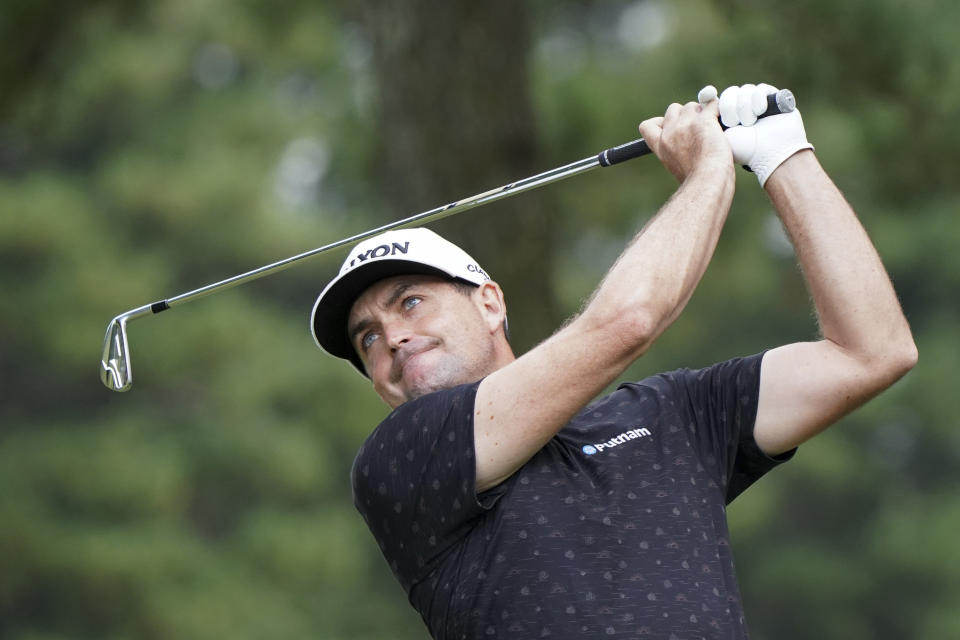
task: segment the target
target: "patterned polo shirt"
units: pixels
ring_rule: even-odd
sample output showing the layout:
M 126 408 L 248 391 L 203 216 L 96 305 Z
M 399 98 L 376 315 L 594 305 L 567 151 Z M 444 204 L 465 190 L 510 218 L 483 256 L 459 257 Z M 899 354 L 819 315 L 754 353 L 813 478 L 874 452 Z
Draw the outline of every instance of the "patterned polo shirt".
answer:
M 762 454 L 753 437 L 762 354 L 725 362 L 700 370 L 680 370 L 621 385 L 616 391 L 585 408 L 519 470 L 494 489 L 476 495 L 472 408 L 479 382 L 433 393 L 400 406 L 376 428 L 358 453 L 352 471 L 355 502 L 396 577 L 435 638 L 460 640 L 488 638 L 747 638 L 728 535 L 725 506 L 755 480 L 794 453 L 774 459 Z

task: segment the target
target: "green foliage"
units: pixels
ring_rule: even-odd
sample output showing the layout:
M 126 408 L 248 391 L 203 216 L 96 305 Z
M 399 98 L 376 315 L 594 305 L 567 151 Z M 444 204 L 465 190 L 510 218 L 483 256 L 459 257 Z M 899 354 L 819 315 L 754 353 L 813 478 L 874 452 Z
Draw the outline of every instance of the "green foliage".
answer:
M 95 376 L 102 332 L 114 314 L 401 217 L 377 192 L 376 140 L 390 136 L 373 117 L 370 41 L 344 4 L 197 1 L 101 2 L 9 2 L 0 18 L 0 325 L 0 638 L 421 638 L 426 635 L 350 503 L 349 469 L 355 449 L 386 410 L 359 375 L 315 352 L 306 320 L 314 295 L 339 264 L 340 254 L 129 326 L 136 388 L 123 396 L 104 390 Z M 692 100 L 700 86 L 766 79 L 794 89 L 819 156 L 860 214 L 893 276 L 916 335 L 922 362 L 905 380 L 801 450 L 795 460 L 739 499 L 730 512 L 748 619 L 756 639 L 958 637 L 955 599 L 960 579 L 952 543 L 960 523 L 960 500 L 955 493 L 960 444 L 954 424 L 960 281 L 955 113 L 960 85 L 952 37 L 960 7 L 945 0 L 765 3 L 700 1 L 533 2 L 532 82 L 542 155 L 552 167 L 635 137 L 637 121 L 661 113 L 669 102 Z M 709 362 L 815 336 L 817 330 L 801 276 L 754 177 L 744 173 L 716 258 L 686 312 L 628 376 Z M 624 245 L 674 189 L 672 179 L 650 158 L 565 182 L 548 190 L 555 255 L 554 296 L 566 314 L 576 310 Z M 510 264 L 485 264 L 496 273 L 510 272 Z

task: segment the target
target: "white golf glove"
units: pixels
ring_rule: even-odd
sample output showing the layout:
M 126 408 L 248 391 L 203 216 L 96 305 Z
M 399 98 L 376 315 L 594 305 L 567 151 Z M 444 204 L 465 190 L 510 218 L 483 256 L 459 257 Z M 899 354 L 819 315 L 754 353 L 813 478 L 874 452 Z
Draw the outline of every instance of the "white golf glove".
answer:
M 807 140 L 801 116 L 798 111 L 766 117 L 758 120 L 757 116 L 763 113 L 767 106 L 767 95 L 778 92 L 776 88 L 766 84 L 726 87 L 719 97 L 719 111 L 722 124 L 727 127 L 725 134 L 731 146 L 735 162 L 748 168 L 755 173 L 762 188 L 772 172 L 789 157 L 801 150 L 814 148 Z

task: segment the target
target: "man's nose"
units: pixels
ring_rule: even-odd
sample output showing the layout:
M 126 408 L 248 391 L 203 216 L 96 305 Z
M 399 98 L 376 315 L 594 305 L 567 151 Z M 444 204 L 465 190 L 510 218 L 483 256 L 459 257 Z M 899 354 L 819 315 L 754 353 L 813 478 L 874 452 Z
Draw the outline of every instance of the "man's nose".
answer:
M 384 328 L 385 338 L 387 344 L 392 352 L 400 348 L 412 338 L 413 334 L 410 328 L 404 324 L 397 324 Z

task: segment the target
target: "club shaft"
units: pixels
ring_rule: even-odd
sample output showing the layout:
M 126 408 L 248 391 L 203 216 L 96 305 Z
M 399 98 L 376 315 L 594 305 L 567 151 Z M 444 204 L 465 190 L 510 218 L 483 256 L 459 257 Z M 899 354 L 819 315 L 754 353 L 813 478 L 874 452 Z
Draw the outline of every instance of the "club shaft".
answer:
M 408 217 L 305 252 L 283 259 L 208 285 L 147 305 L 154 314 L 198 298 L 279 272 L 301 261 L 338 248 L 354 244 L 384 232 L 430 222 L 567 178 L 600 167 L 611 166 L 652 152 L 643 139 L 638 139 L 606 150 L 596 155 L 456 201 Z M 781 90 L 768 96 L 768 108 L 760 117 L 791 111 L 796 107 L 790 90 Z
M 257 268 L 234 276 L 172 297 L 148 306 L 155 314 L 171 307 L 281 271 L 301 261 L 338 248 L 351 245 L 384 232 L 430 222 L 567 178 L 601 166 L 607 166 L 614 162 L 603 163 L 601 157 L 612 150 L 593 156 L 456 201 L 408 217 Z M 642 140 L 615 147 L 619 149 L 631 145 L 638 145 L 637 153 L 631 156 L 643 155 L 649 152 Z
M 354 244 L 384 232 L 430 222 L 485 204 L 527 191 L 600 167 L 611 166 L 652 152 L 643 139 L 639 139 L 605 150 L 596 155 L 456 201 L 408 217 L 296 255 L 283 259 L 208 285 L 147 305 L 154 314 L 198 298 L 279 272 L 301 261 L 338 248 Z M 785 89 L 769 95 L 767 109 L 760 117 L 793 111 L 795 107 L 794 94 Z

